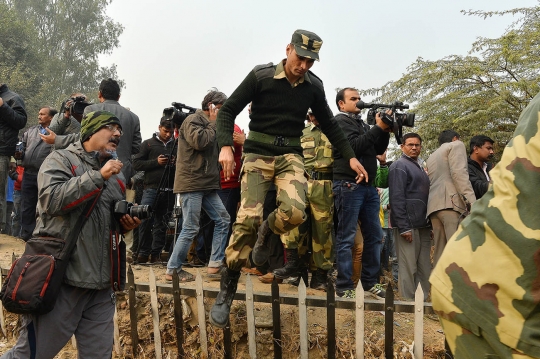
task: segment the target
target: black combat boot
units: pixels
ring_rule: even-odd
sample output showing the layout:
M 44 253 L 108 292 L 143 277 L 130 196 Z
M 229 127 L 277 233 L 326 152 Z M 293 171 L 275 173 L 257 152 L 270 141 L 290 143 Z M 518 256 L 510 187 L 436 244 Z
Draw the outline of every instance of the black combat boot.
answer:
M 269 227 L 268 221 L 264 220 L 261 224 L 258 230 L 258 235 L 257 240 L 252 251 L 252 257 L 253 261 L 256 266 L 262 266 L 268 259 L 270 253 L 270 249 L 267 245 L 268 237 L 273 233 Z
M 299 270 L 299 276 L 289 282 L 289 284 L 293 285 L 298 287 L 300 283 L 300 280 L 303 280 L 307 288 L 308 284 L 308 277 L 309 275 L 307 267 L 303 267 L 301 266 Z
M 234 296 L 237 290 L 237 286 L 240 275 L 240 271 L 234 271 L 228 268 L 221 274 L 220 291 L 216 298 L 216 300 L 210 311 L 209 319 L 212 325 L 223 329 L 227 324 L 229 320 L 230 311 Z
M 322 270 L 324 269 L 316 268 L 318 269 L 314 272 L 313 272 L 310 284 L 310 287 L 314 289 L 326 291 L 327 289 L 328 271 Z
M 298 252 L 298 249 L 286 249 L 286 256 L 287 262 L 284 267 L 274 270 L 273 272 L 276 277 L 280 279 L 286 279 L 290 277 L 296 277 L 300 275 L 299 271 L 300 263 Z

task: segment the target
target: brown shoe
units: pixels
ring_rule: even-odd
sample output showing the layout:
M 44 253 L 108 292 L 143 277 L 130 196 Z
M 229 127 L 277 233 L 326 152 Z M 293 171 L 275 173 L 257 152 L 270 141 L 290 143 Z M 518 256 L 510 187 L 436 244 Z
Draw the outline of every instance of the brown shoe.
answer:
M 262 276 L 263 274 L 256 268 L 251 268 L 243 267 L 241 270 L 241 272 L 245 274 L 249 274 L 258 276 Z
M 274 278 L 274 274 L 270 272 L 266 274 L 258 277 L 259 281 L 260 281 L 263 283 L 270 284 L 273 282 Z M 280 284 L 284 281 L 281 279 L 277 279 L 277 283 Z
M 140 264 L 147 263 L 149 259 L 149 256 L 145 255 L 138 255 L 136 260 L 135 262 L 136 264 Z

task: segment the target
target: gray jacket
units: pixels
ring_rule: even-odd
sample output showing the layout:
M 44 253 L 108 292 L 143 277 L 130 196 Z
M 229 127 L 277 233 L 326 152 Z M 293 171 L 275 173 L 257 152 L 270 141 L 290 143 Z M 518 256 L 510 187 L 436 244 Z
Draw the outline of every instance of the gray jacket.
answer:
M 201 110 L 197 110 L 195 114 L 188 116 L 183 123 L 179 131 L 176 170 L 174 186 L 174 193 L 178 193 L 220 189 L 220 173 L 218 165 L 218 146 L 216 136 L 216 123 L 208 121 L 208 116 Z
M 46 236 L 67 239 L 69 232 L 73 230 L 78 218 L 89 201 L 93 201 L 101 190 L 102 193 L 91 215 L 78 235 L 77 244 L 71 257 L 64 280 L 68 284 L 78 287 L 93 289 L 104 289 L 111 286 L 110 239 L 110 231 L 114 229 L 117 220 L 112 220 L 112 207 L 116 201 L 125 199 L 125 180 L 122 174 L 116 175 L 105 181 L 99 171 L 101 165 L 94 154 L 86 152 L 78 140 L 64 150 L 57 150 L 48 155 L 44 162 L 38 175 L 38 215 L 34 236 Z
M 37 175 L 41 165 L 51 150 L 51 146 L 43 141 L 40 136 L 40 126 L 38 125 L 30 128 L 23 134 L 22 143 L 23 141 L 24 151 L 22 165 L 25 169 L 25 173 Z

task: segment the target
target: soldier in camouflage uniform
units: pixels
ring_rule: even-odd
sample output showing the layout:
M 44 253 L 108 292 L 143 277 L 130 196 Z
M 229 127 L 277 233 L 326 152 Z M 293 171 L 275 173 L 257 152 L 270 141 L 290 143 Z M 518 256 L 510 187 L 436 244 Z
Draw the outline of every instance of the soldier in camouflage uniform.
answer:
M 232 133 L 236 116 L 252 101 L 248 138 L 244 144 L 244 161 L 241 173 L 241 203 L 226 254 L 227 270 L 222 274 L 219 293 L 210 312 L 210 322 L 217 327 L 225 327 L 229 319 L 230 309 L 236 291 L 241 268 L 246 265 L 252 248 L 255 265 L 261 265 L 268 257 L 269 249 L 266 243 L 272 233 L 283 234 L 295 228 L 305 220 L 305 194 L 307 186 L 300 142 L 306 112 L 310 107 L 319 122 L 322 130 L 347 161 L 358 182 L 365 180 L 367 175 L 339 126 L 332 119 L 332 114 L 327 103 L 322 81 L 309 70 L 318 59 L 322 41 L 316 34 L 303 30 L 296 30 L 286 48 L 286 58 L 275 65 L 271 63 L 254 67 L 219 111 L 217 122 L 217 135 L 220 152 L 219 160 L 226 180 L 231 176 L 234 166 Z M 277 209 L 262 222 L 263 204 L 267 192 L 273 182 L 277 187 Z M 298 251 L 289 251 L 286 260 L 298 262 Z
M 456 358 L 540 358 L 540 217 L 538 193 L 540 186 L 540 94 L 538 94 L 522 113 L 513 137 L 506 147 L 500 162 L 490 173 L 492 182 L 486 194 L 472 206 L 472 211 L 448 243 L 431 276 L 433 306 L 440 317 L 448 343 Z
M 310 215 L 304 223 L 281 237 L 287 251 L 298 251 L 300 256 L 308 252 L 308 241 L 311 233 L 312 253 L 311 257 L 314 269 L 310 285 L 314 289 L 326 290 L 327 273 L 332 267 L 334 260 L 333 242 L 332 237 L 334 205 L 333 206 L 332 177 L 333 155 L 331 143 L 320 129 L 314 115 L 309 111 L 308 116 L 309 123 L 304 130 L 301 139 L 301 143 L 303 150 L 305 169 L 308 175 L 306 203 Z M 274 275 L 278 278 L 284 279 L 297 275 L 298 269 L 288 261 L 284 267 L 274 270 Z M 303 265 L 307 267 L 307 262 Z

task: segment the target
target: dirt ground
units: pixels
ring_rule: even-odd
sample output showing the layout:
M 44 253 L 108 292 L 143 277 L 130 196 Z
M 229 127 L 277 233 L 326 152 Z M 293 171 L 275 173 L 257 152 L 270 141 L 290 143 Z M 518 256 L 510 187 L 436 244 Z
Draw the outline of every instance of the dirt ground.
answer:
M 156 358 L 149 294 L 145 293 L 137 293 L 137 301 L 139 346 L 137 355 L 142 358 Z M 158 299 L 162 353 L 163 358 L 177 358 L 172 296 L 168 295 L 159 295 Z M 308 308 L 308 328 L 310 348 L 309 358 L 326 358 L 327 337 L 325 308 Z M 384 312 L 366 312 L 364 345 L 366 358 L 384 358 Z M 355 358 L 355 331 L 354 310 L 336 310 L 337 344 L 337 358 Z M 299 358 L 298 312 L 296 307 L 283 305 L 281 311 L 283 350 L 283 358 Z M 270 304 L 256 303 L 257 348 L 258 358 L 273 358 L 273 351 L 271 309 Z M 413 358 L 409 350 L 412 346 L 414 322 L 413 314 L 395 313 L 394 322 L 394 358 Z M 232 334 L 234 358 L 249 358 L 247 346 L 247 331 L 245 302 L 235 301 L 232 310 Z M 427 314 L 424 318 L 424 358 L 444 358 L 444 338 L 437 317 Z M 113 353 L 113 358 L 132 358 L 128 296 L 120 294 L 117 301 L 121 354 Z M 184 347 L 186 358 L 200 358 L 199 329 L 196 314 L 195 298 L 185 298 L 192 314 L 186 321 L 184 336 L 186 340 Z M 24 241 L 0 234 L 0 267 L 10 268 L 12 253 L 19 255 L 24 251 Z M 15 344 L 17 336 L 18 316 L 4 311 L 7 338 L 0 332 L 0 354 L 4 353 Z M 223 357 L 223 332 L 214 328 L 207 322 L 208 347 L 211 359 Z M 152 266 L 134 265 L 133 269 L 136 282 L 148 282 L 150 268 L 154 271 L 157 283 L 164 283 L 165 264 Z M 68 359 L 77 357 L 72 343 L 68 343 L 57 358 Z M 219 282 L 206 277 L 204 268 L 201 268 L 205 287 L 219 287 Z M 270 291 L 270 285 L 261 283 L 253 277 L 254 291 Z M 296 287 L 286 284 L 280 284 L 280 293 L 297 293 Z M 323 295 L 322 292 L 308 288 L 307 295 Z M 208 311 L 213 303 L 213 299 L 205 299 L 205 310 Z M 239 290 L 245 289 L 245 276 L 243 275 L 239 284 Z M 189 268 L 190 273 L 196 274 L 196 269 Z M 185 285 L 195 287 L 193 282 Z

